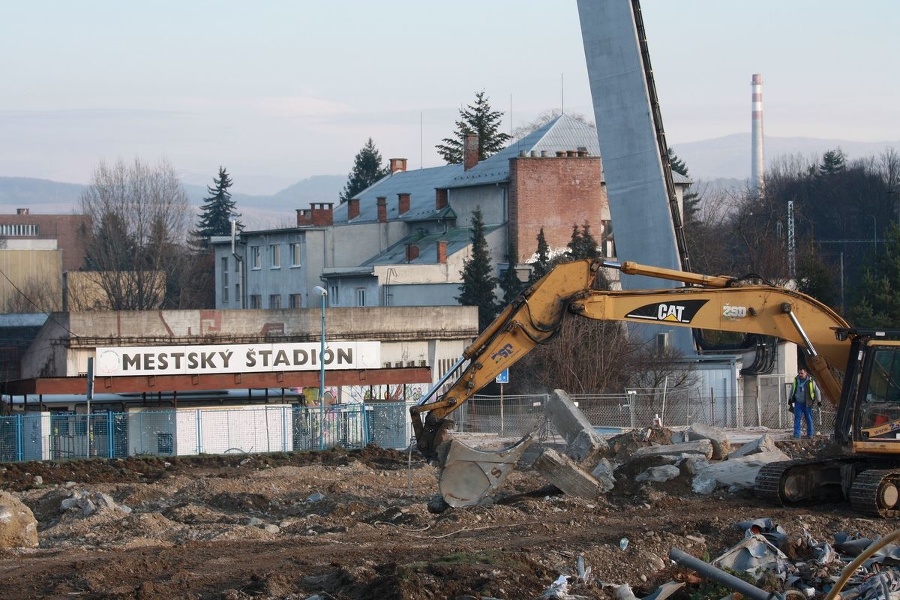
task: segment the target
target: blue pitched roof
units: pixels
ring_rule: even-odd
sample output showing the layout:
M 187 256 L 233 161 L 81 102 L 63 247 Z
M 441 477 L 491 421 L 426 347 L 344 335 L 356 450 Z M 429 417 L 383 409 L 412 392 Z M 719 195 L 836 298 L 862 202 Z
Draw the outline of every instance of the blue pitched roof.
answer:
M 435 189 L 448 189 L 505 182 L 509 180 L 509 160 L 523 153 L 544 152 L 553 157 L 556 152 L 586 149 L 590 155 L 599 156 L 599 145 L 595 129 L 567 115 L 561 115 L 467 171 L 459 164 L 396 172 L 380 180 L 357 195 L 360 207 L 359 215 L 352 222 L 371 222 L 377 220 L 376 198 L 383 196 L 387 198 L 387 220 L 415 221 L 438 217 L 435 211 Z M 348 223 L 348 202 L 334 208 L 334 223 Z M 410 193 L 410 210 L 402 216 L 398 215 L 398 195 L 402 193 Z

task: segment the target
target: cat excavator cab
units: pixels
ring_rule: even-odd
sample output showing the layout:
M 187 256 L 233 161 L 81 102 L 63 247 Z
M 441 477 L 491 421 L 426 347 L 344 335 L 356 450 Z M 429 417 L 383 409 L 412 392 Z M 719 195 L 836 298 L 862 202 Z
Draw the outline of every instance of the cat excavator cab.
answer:
M 511 448 L 495 452 L 472 449 L 453 438 L 451 414 L 497 376 L 538 345 L 550 342 L 567 317 L 641 323 L 770 336 L 795 343 L 806 352 L 805 362 L 826 399 L 836 408 L 835 436 L 846 451 L 840 456 L 774 463 L 761 469 L 756 481 L 757 494 L 787 504 L 842 497 L 864 512 L 885 516 L 900 515 L 900 332 L 854 329 L 832 309 L 809 296 L 787 288 L 728 276 L 711 276 L 626 262 L 586 259 L 558 265 L 509 304 L 464 352 L 461 358 L 418 404 L 410 408 L 417 448 L 441 469 L 440 492 L 450 506 L 472 506 L 501 484 L 531 441 L 528 436 Z M 684 287 L 628 291 L 599 289 L 596 282 L 602 269 L 619 270 L 624 276 L 639 275 L 684 283 Z M 446 388 L 449 379 L 461 368 L 461 374 Z

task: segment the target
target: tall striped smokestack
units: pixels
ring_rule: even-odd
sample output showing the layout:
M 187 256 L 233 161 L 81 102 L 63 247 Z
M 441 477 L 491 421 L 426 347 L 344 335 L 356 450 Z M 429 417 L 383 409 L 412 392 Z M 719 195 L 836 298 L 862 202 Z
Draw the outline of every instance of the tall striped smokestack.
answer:
M 750 190 L 755 193 L 759 191 L 763 184 L 764 165 L 763 152 L 763 119 L 762 96 L 762 74 L 752 74 L 752 123 L 751 134 L 752 138 L 751 159 Z

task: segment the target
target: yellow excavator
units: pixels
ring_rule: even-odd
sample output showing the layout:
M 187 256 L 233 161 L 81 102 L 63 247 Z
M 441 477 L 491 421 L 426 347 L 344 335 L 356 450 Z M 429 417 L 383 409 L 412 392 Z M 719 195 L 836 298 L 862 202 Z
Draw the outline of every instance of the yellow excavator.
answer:
M 550 342 L 566 317 L 574 316 L 597 320 L 646 323 L 769 336 L 796 343 L 806 354 L 805 362 L 826 399 L 836 408 L 835 437 L 844 449 L 843 454 L 810 460 L 774 462 L 761 468 L 754 485 L 757 495 L 786 504 L 799 504 L 822 500 L 848 500 L 861 512 L 883 516 L 900 517 L 900 332 L 855 329 L 829 307 L 811 297 L 788 288 L 725 276 L 710 276 L 625 262 L 586 259 L 558 265 L 510 304 L 466 350 L 459 361 L 410 412 L 418 450 L 441 468 L 440 492 L 450 506 L 474 505 L 504 480 L 531 440 L 527 438 L 500 452 L 477 450 L 452 439 L 453 423 L 448 416 L 536 346 Z M 604 269 L 618 270 L 624 275 L 640 275 L 684 283 L 684 287 L 649 290 L 612 291 L 597 288 L 598 274 Z M 437 398 L 438 392 L 460 368 L 462 374 Z

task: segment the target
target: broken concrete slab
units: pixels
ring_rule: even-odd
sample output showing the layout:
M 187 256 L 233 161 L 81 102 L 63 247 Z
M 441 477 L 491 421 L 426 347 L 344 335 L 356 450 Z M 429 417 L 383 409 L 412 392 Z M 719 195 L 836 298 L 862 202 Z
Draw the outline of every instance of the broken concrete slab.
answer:
M 720 487 L 735 487 L 743 489 L 753 489 L 757 473 L 762 466 L 771 462 L 790 460 L 788 456 L 779 450 L 771 452 L 758 453 L 743 457 L 710 463 L 695 476 L 692 487 L 695 493 L 702 494 L 708 494 Z
M 591 475 L 582 469 L 570 458 L 551 448 L 546 448 L 534 463 L 533 468 L 537 471 L 552 484 L 567 494 L 585 498 L 595 498 L 603 491 L 600 482 Z
M 559 434 L 567 443 L 566 456 L 577 462 L 583 462 L 599 454 L 607 449 L 607 444 L 595 431 L 593 426 L 581 410 L 577 407 L 564 390 L 556 389 L 545 404 L 545 413 Z
M 659 466 L 650 467 L 635 477 L 635 481 L 640 482 L 646 481 L 660 483 L 668 481 L 677 477 L 681 474 L 679 468 L 673 465 L 663 465 Z
M 759 453 L 776 451 L 778 449 L 773 438 L 769 434 L 765 434 L 754 440 L 745 443 L 727 455 L 728 460 Z
M 651 456 L 668 456 L 697 455 L 704 456 L 708 459 L 712 458 L 713 454 L 713 443 L 707 439 L 673 444 L 649 446 L 637 449 L 631 454 L 630 459 L 645 458 Z
M 685 433 L 687 441 L 708 439 L 712 444 L 713 450 L 712 459 L 717 460 L 722 460 L 727 457 L 731 450 L 730 442 L 726 432 L 721 429 L 700 423 L 694 423 L 687 429 Z
M 591 476 L 595 478 L 598 481 L 603 492 L 608 492 L 614 489 L 616 480 L 614 475 L 615 467 L 610 461 L 605 458 L 602 458 L 591 472 Z

